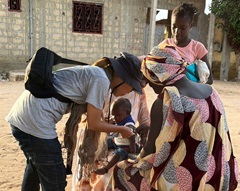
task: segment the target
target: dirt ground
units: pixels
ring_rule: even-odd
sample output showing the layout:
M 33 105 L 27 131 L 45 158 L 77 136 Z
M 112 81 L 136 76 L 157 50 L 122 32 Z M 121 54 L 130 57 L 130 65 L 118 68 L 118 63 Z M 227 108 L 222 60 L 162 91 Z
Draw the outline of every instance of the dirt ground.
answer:
M 21 190 L 21 183 L 23 175 L 25 164 L 25 159 L 17 143 L 14 139 L 11 134 L 9 125 L 4 119 L 13 104 L 18 97 L 24 89 L 24 85 L 23 82 L 0 82 L 0 129 L 1 127 L 0 136 L 0 191 L 17 191 Z M 233 145 L 234 152 L 239 162 L 240 160 L 240 130 L 239 126 L 240 112 L 240 82 L 225 82 L 216 80 L 213 85 L 218 91 L 221 96 L 225 109 Z M 150 108 L 153 101 L 155 100 L 156 96 L 148 85 L 145 89 L 147 93 L 148 106 Z M 59 139 L 62 140 L 62 130 L 68 116 L 67 115 L 63 117 L 62 121 L 57 124 L 57 130 L 59 134 Z M 71 177 L 67 177 L 68 183 L 66 191 L 71 191 Z M 237 190 L 240 191 L 240 184 Z

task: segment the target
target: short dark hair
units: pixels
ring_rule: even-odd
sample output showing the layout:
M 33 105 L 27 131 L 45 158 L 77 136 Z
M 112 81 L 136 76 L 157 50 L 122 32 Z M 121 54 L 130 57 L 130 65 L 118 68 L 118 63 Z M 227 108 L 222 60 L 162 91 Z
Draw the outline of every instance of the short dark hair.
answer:
M 193 4 L 187 3 L 182 3 L 182 4 L 174 8 L 173 13 L 172 11 L 172 15 L 183 17 L 187 16 L 192 22 L 194 17 L 194 16 L 198 11 L 199 10 L 195 7 L 194 6 Z
M 123 108 L 127 113 L 128 114 L 130 115 L 132 107 L 130 101 L 126 98 L 119 98 L 114 102 L 112 110 L 113 109 L 119 107 Z

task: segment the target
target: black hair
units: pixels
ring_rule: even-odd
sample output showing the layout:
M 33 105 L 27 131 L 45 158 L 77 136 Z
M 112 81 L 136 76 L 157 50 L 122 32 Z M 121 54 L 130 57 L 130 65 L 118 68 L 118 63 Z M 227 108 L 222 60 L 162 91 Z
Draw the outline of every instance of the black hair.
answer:
M 198 11 L 199 10 L 195 7 L 194 6 L 193 4 L 187 3 L 182 3 L 182 4 L 178 6 L 175 8 L 174 9 L 172 13 L 172 15 L 174 15 L 178 16 L 183 17 L 187 16 L 190 20 L 191 21 L 193 21 L 194 16 Z
M 114 102 L 112 110 L 113 109 L 119 107 L 123 108 L 126 112 L 126 113 L 130 115 L 132 107 L 130 101 L 126 98 L 120 98 L 118 99 Z

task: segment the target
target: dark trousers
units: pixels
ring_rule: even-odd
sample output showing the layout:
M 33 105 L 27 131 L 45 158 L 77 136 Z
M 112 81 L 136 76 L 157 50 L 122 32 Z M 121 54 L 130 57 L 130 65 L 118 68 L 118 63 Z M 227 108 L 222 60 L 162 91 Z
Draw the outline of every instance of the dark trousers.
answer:
M 64 191 L 67 184 L 66 179 L 66 170 L 63 161 L 62 155 L 61 146 L 57 138 L 53 139 L 41 139 L 25 133 L 20 130 L 15 126 L 11 125 L 13 135 L 18 142 L 21 149 L 26 157 L 26 166 L 23 179 L 22 186 L 22 191 L 39 191 L 41 186 L 43 191 Z

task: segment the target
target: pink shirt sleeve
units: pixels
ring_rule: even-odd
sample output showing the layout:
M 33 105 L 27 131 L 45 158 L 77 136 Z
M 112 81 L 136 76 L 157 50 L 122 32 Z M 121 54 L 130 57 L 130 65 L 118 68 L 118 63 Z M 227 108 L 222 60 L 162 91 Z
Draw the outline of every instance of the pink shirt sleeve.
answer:
M 192 49 L 195 56 L 195 57 L 194 61 L 198 59 L 202 59 L 208 52 L 204 45 L 201 43 L 197 41 L 193 40 L 190 40 L 192 41 L 188 44 L 190 44 L 190 48 Z
M 204 45 L 201 43 L 192 39 L 189 44 L 185 47 L 180 47 L 175 44 L 173 38 L 169 38 L 164 40 L 158 45 L 159 48 L 163 48 L 168 45 L 169 46 L 174 46 L 179 53 L 187 62 L 192 63 L 196 60 L 199 59 L 203 58 L 208 52 Z

